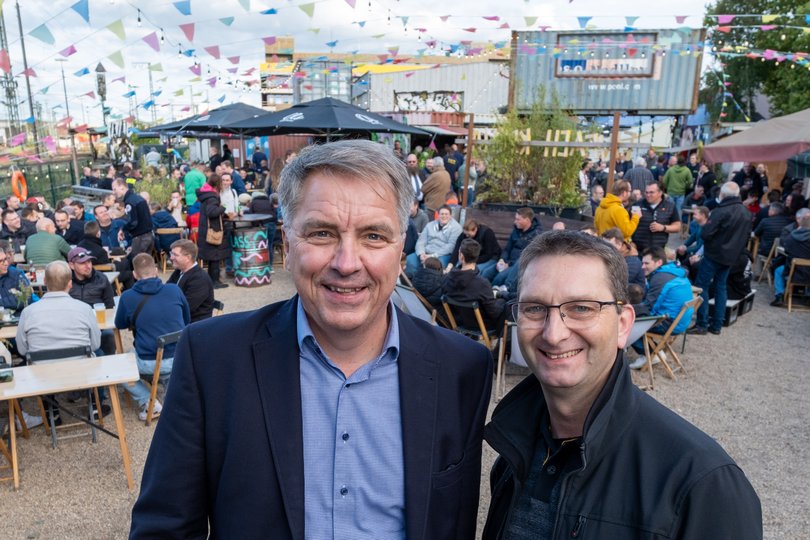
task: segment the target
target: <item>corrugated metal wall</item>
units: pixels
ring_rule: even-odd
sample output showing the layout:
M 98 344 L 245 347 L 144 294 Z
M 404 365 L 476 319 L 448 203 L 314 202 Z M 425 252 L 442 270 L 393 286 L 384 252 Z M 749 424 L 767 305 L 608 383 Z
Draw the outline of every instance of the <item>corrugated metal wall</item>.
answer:
M 513 104 L 522 112 L 528 111 L 536 98 L 538 86 L 543 85 L 547 88 L 546 104 L 550 97 L 550 90 L 555 88 L 563 106 L 581 114 L 602 114 L 614 111 L 636 111 L 640 114 L 679 114 L 694 111 L 696 84 L 702 60 L 701 30 L 687 29 L 640 30 L 632 35 L 654 35 L 653 41 L 644 42 L 628 37 L 628 33 L 602 30 L 567 32 L 514 32 L 515 37 L 513 54 L 515 58 Z M 585 74 L 595 61 L 614 64 L 633 63 L 640 66 L 648 62 L 645 72 L 648 76 L 634 76 L 628 72 L 618 75 L 589 76 Z M 572 75 L 582 69 L 582 74 Z
M 508 105 L 508 65 L 503 62 L 481 62 L 461 65 L 449 65 L 436 68 L 385 74 L 373 74 L 369 76 L 369 109 L 373 112 L 384 112 L 395 111 L 395 93 L 410 92 L 414 93 L 425 92 L 453 92 L 461 95 L 462 112 L 480 114 L 492 114 L 500 107 Z M 449 109 L 443 112 L 453 112 Z

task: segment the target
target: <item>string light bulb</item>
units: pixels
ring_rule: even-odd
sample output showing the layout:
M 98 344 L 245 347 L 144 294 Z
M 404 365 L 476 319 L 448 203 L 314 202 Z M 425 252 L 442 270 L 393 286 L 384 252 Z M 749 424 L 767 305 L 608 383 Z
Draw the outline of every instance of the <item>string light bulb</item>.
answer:
M 165 40 L 164 32 L 162 28 L 160 30 L 161 34 L 160 35 L 160 43 L 161 45 L 164 44 Z
M 137 26 L 140 27 L 142 26 L 141 12 L 139 8 L 137 12 L 138 13 L 137 18 Z

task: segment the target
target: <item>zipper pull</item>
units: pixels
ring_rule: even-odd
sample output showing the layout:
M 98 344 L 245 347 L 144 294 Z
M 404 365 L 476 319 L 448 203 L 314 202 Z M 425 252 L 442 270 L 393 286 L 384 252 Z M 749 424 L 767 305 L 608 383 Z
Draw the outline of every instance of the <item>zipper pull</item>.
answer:
M 570 535 L 571 538 L 578 538 L 587 518 L 581 515 L 577 517 L 577 521 L 573 529 L 571 530 Z

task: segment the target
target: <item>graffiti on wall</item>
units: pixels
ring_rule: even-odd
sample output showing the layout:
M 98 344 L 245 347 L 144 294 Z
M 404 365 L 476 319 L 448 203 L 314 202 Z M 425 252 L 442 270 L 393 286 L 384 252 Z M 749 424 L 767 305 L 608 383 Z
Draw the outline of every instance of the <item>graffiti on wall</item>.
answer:
M 463 101 L 464 93 L 451 91 L 423 91 L 419 92 L 394 92 L 395 111 L 445 112 L 461 112 L 463 109 Z

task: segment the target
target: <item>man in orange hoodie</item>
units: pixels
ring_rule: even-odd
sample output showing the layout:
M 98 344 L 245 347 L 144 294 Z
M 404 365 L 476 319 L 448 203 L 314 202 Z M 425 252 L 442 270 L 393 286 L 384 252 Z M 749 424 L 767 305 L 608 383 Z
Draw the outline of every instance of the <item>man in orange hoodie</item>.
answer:
M 599 235 L 611 228 L 616 227 L 621 230 L 626 240 L 629 240 L 635 231 L 638 225 L 641 212 L 637 207 L 630 215 L 624 207 L 630 199 L 632 191 L 630 183 L 626 181 L 617 181 L 614 185 L 611 193 L 604 197 L 596 211 L 594 218 L 594 224 Z

